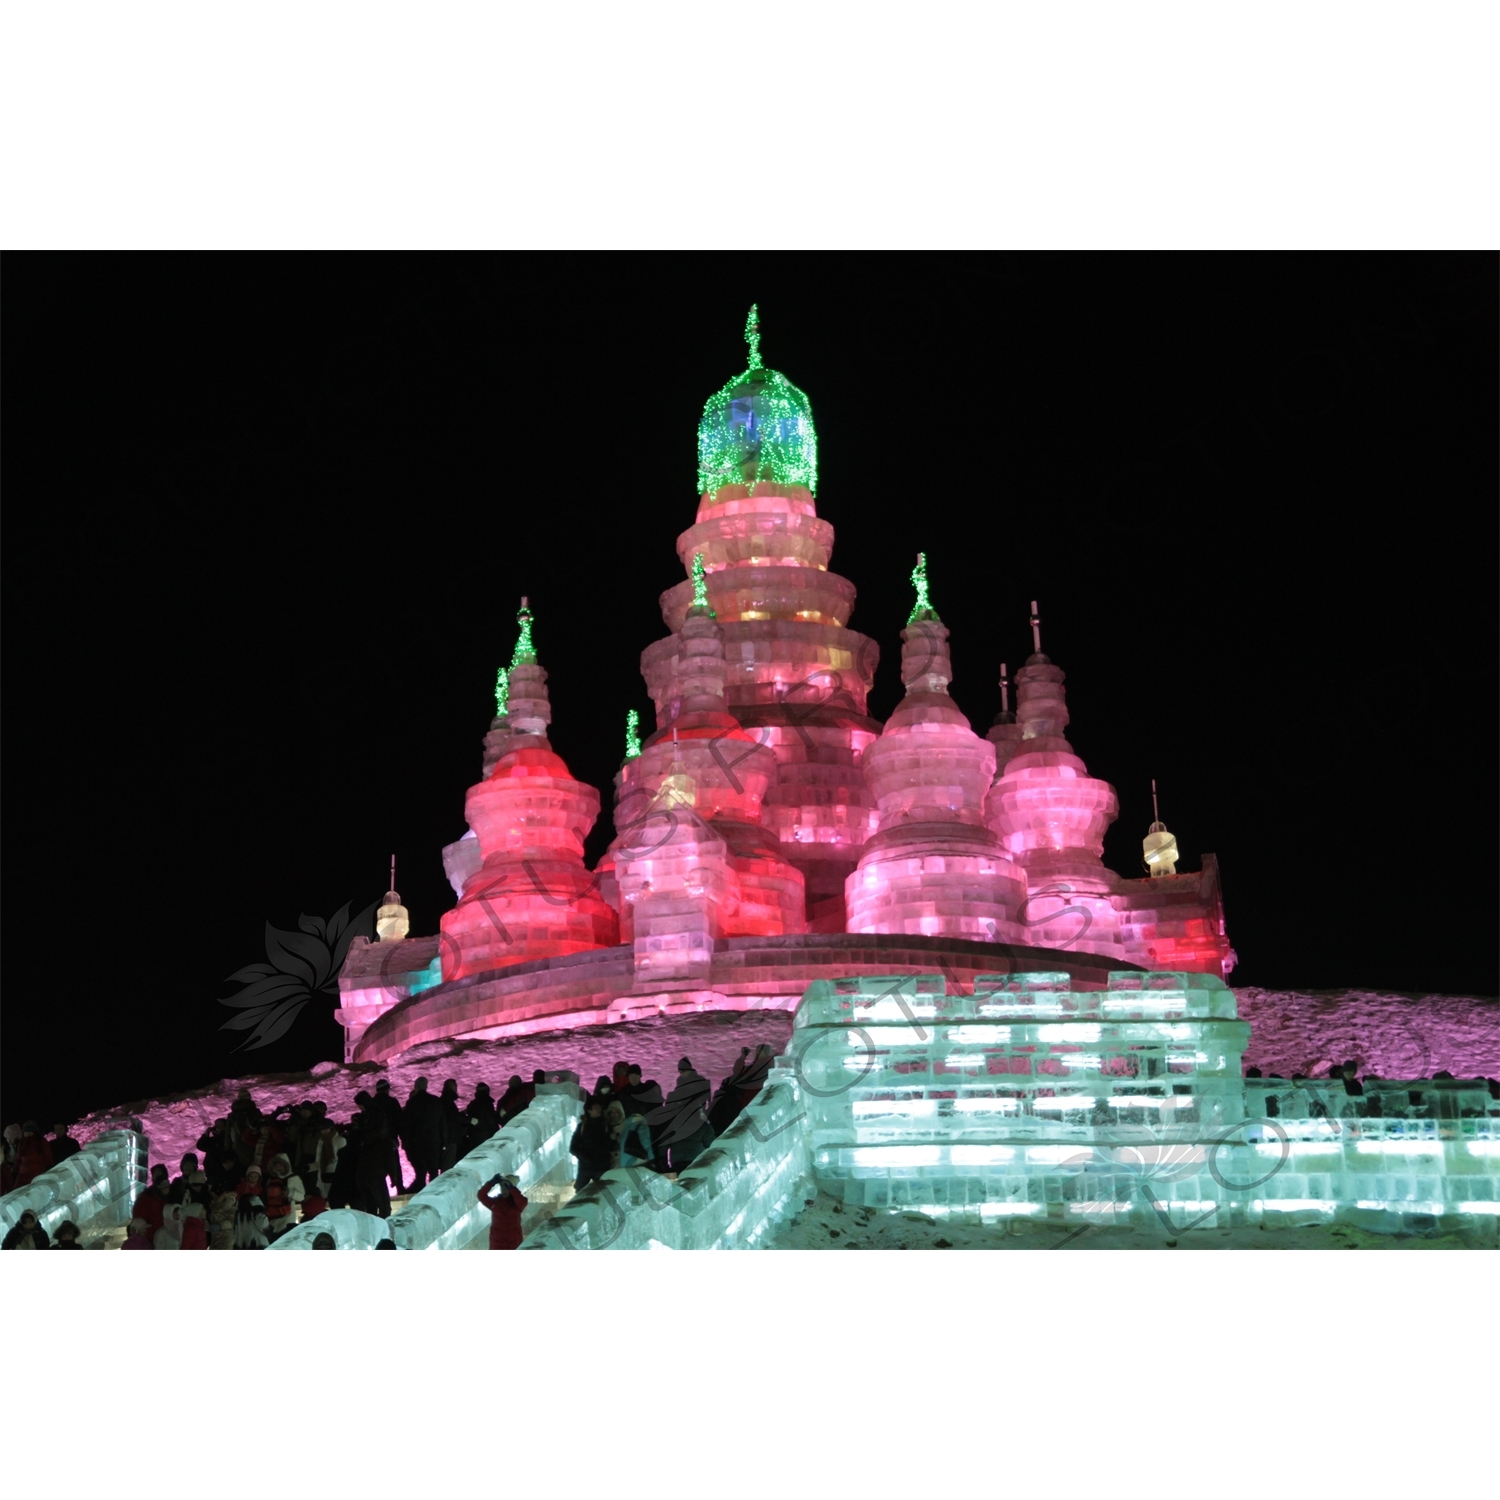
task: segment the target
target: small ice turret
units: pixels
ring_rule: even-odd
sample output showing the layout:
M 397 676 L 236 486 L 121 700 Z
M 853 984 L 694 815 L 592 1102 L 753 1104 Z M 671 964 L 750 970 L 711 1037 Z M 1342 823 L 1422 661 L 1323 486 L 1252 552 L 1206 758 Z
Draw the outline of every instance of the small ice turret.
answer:
M 395 854 L 391 858 L 391 869 L 390 888 L 376 914 L 377 941 L 382 942 L 397 942 L 406 938 L 410 930 L 409 911 L 401 904 L 400 897 L 395 888 Z
M 1143 861 L 1146 868 L 1153 877 L 1175 874 L 1175 866 L 1179 856 L 1176 840 L 1160 819 L 1155 779 L 1152 783 L 1153 811 L 1154 819 L 1143 842 Z

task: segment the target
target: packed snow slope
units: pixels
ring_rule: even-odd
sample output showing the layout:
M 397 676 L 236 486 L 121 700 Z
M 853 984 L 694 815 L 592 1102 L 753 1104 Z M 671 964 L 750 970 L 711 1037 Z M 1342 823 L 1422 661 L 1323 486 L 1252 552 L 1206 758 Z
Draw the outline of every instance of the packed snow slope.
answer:
M 355 1109 L 354 1094 L 387 1075 L 398 1098 L 404 1101 L 416 1076 L 425 1075 L 435 1093 L 450 1076 L 458 1081 L 462 1103 L 483 1080 L 498 1098 L 513 1073 L 528 1079 L 534 1069 L 571 1070 L 589 1087 L 617 1061 L 637 1062 L 668 1091 L 674 1084 L 677 1060 L 684 1055 L 717 1086 L 744 1048 L 767 1042 L 781 1053 L 791 1034 L 791 1015 L 783 1011 L 750 1011 L 661 1018 L 471 1043 L 438 1042 L 415 1048 L 386 1065 L 320 1064 L 309 1072 L 277 1075 L 240 1075 L 163 1100 L 138 1101 L 93 1113 L 74 1132 L 85 1141 L 123 1114 L 139 1117 L 151 1142 L 151 1160 L 165 1162 L 175 1171 L 179 1159 L 230 1105 L 239 1088 L 248 1088 L 263 1112 L 313 1097 L 326 1101 L 333 1117 L 346 1120 Z M 1468 997 L 1403 995 L 1371 991 L 1288 992 L 1236 989 L 1240 1015 L 1252 1024 L 1252 1038 L 1244 1061 L 1269 1075 L 1324 1074 L 1331 1064 L 1357 1058 L 1361 1071 L 1389 1078 L 1421 1078 L 1443 1069 L 1457 1077 L 1500 1077 L 1500 1000 Z

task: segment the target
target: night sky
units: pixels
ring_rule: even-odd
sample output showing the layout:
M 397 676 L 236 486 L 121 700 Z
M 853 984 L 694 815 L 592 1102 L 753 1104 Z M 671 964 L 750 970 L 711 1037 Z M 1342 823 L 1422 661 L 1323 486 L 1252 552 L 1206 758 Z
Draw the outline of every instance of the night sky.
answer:
M 1188 870 L 1218 854 L 1239 985 L 1496 993 L 1496 260 L 1486 256 L 365 256 L 7 256 L 4 286 L 7 690 L 3 1119 L 58 1118 L 243 1072 L 293 1069 L 342 1054 L 331 996 L 312 1002 L 281 1041 L 234 1055 L 245 1034 L 220 1030 L 230 972 L 264 959 L 264 928 L 379 900 L 392 850 L 415 934 L 431 933 L 452 901 L 439 850 L 460 833 L 520 595 L 529 594 L 553 705 L 552 743 L 578 777 L 610 792 L 629 707 L 653 722 L 637 658 L 664 630 L 656 598 L 682 576 L 672 543 L 695 517 L 695 426 L 705 398 L 744 365 L 744 314 L 759 301 L 765 359 L 809 393 L 819 434 L 819 510 L 837 529 L 833 567 L 860 589 L 852 620 L 883 652 L 871 712 L 892 709 L 915 552 L 928 552 L 933 602 L 952 632 L 956 700 L 982 734 L 998 709 L 997 665 L 1029 654 L 1028 600 L 1040 600 L 1046 652 L 1067 671 L 1072 744 L 1121 799 L 1105 860 L 1136 875 L 1154 775 Z M 610 839 L 607 811 L 589 845 L 593 859 Z

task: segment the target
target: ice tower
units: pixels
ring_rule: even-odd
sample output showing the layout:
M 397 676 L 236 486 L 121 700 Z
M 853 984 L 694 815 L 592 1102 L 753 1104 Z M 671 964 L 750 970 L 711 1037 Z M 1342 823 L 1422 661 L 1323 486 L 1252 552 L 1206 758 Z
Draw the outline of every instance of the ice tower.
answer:
M 846 880 L 846 904 L 850 931 L 960 936 L 984 942 L 1024 942 L 1019 916 L 1026 900 L 1025 880 L 984 823 L 984 800 L 996 765 L 993 745 L 976 735 L 947 692 L 952 675 L 947 629 L 928 601 L 924 555 L 912 577 L 919 595 L 903 637 L 902 668 L 905 697 L 863 757 L 863 773 L 879 807 L 879 830 L 864 846 L 857 869 Z
M 501 753 L 484 779 L 469 790 L 464 810 L 483 862 L 465 881 L 458 904 L 442 918 L 442 976 L 447 982 L 527 959 L 566 954 L 615 944 L 619 928 L 613 911 L 603 900 L 583 860 L 583 842 L 601 810 L 598 791 L 574 779 L 546 739 L 551 717 L 545 670 L 538 663 L 531 638 L 532 614 L 524 602 L 518 617 L 521 632 L 508 678 L 507 724 L 490 732 Z

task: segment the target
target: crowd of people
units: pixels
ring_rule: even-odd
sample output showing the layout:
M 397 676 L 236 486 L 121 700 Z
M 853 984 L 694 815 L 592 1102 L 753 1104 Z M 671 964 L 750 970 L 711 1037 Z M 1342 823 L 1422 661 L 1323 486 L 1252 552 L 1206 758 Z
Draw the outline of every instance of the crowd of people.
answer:
M 446 1079 L 437 1095 L 420 1076 L 402 1104 L 385 1078 L 354 1096 L 358 1108 L 346 1123 L 332 1119 L 324 1101 L 308 1100 L 263 1114 L 245 1089 L 180 1160 L 176 1177 L 160 1162 L 151 1167 L 149 1184 L 135 1202 L 123 1249 L 265 1249 L 293 1227 L 330 1209 L 351 1207 L 389 1218 L 393 1197 L 420 1190 L 528 1107 L 549 1075 L 537 1069 L 529 1082 L 514 1074 L 498 1100 L 482 1081 L 462 1106 L 456 1079 Z M 773 1047 L 746 1048 L 716 1092 L 685 1056 L 667 1093 L 636 1064 L 621 1061 L 586 1094 L 584 1112 L 571 1141 L 578 1191 L 618 1166 L 676 1173 L 684 1170 L 762 1089 L 774 1059 Z M 31 1121 L 5 1129 L 4 1192 L 22 1186 L 81 1148 L 60 1123 L 49 1141 Z M 485 1183 L 478 1196 L 491 1214 L 490 1248 L 518 1247 L 526 1199 L 514 1177 L 495 1176 Z M 79 1248 L 78 1226 L 64 1222 L 51 1239 L 28 1210 L 5 1238 L 3 1248 Z M 337 1249 L 333 1234 L 319 1233 L 312 1248 Z M 403 1182 L 402 1150 L 410 1167 L 410 1182 Z M 376 1248 L 397 1248 L 389 1239 Z

